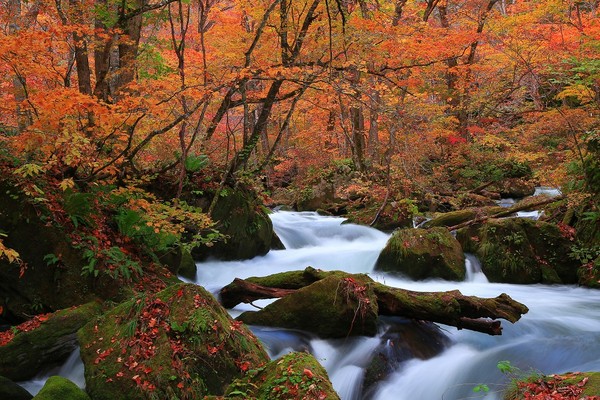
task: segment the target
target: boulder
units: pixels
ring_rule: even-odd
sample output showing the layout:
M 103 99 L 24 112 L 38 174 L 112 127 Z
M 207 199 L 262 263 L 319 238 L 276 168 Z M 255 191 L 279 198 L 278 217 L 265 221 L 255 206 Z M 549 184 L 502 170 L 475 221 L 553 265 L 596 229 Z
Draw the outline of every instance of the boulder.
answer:
M 340 398 L 333 388 L 326 371 L 311 354 L 300 352 L 292 352 L 276 360 L 272 361 L 263 367 L 252 371 L 241 379 L 237 380 L 226 390 L 227 398 L 262 399 L 279 399 L 283 400 L 308 399 L 336 400 Z
M 191 284 L 176 284 L 156 294 L 141 296 L 122 303 L 109 312 L 84 326 L 78 333 L 81 349 L 81 357 L 85 366 L 86 389 L 94 400 L 165 398 L 202 398 L 208 395 L 221 395 L 234 378 L 242 377 L 247 370 L 258 368 L 268 361 L 268 356 L 254 335 L 240 322 L 233 320 L 211 294 L 199 286 Z
M 28 391 L 16 383 L 9 379 L 2 376 L 0 376 L 0 399 L 15 400 L 31 400 L 33 397 Z
M 76 385 L 76 384 L 65 378 L 60 376 L 51 376 L 46 382 L 38 394 L 32 398 L 35 400 L 91 400 L 89 395 L 83 390 Z
M 324 338 L 340 338 L 352 335 L 362 335 L 373 336 L 377 331 L 378 306 L 372 288 L 372 280 L 365 275 L 344 276 L 335 274 L 301 288 L 258 311 L 243 312 L 237 319 L 249 324 L 267 326 L 272 326 L 307 331 Z
M 212 220 L 216 222 L 215 229 L 225 236 L 225 240 L 214 243 L 210 247 L 202 246 L 191 250 L 195 260 L 202 260 L 212 256 L 222 260 L 234 260 L 249 259 L 259 255 L 264 255 L 270 250 L 273 244 L 278 244 L 274 240 L 273 227 L 272 223 L 260 201 L 253 192 L 247 190 L 224 188 L 220 193 L 219 198 L 211 214 Z
M 458 281 L 464 280 L 465 274 L 464 254 L 459 243 L 446 228 L 436 227 L 429 229 L 406 229 L 396 231 L 390 238 L 379 256 L 375 265 L 375 270 L 401 274 L 416 280 L 431 279 L 435 278 Z
M 394 318 L 390 327 L 382 336 L 381 344 L 373 352 L 371 360 L 366 368 L 363 383 L 363 398 L 371 398 L 378 383 L 385 379 L 392 373 L 400 369 L 405 361 L 417 358 L 424 360 L 431 358 L 439 354 L 450 344 L 450 340 L 437 325 L 431 322 L 400 318 Z
M 564 237 L 558 227 L 554 224 L 522 218 L 510 218 L 506 219 L 491 219 L 482 224 L 468 226 L 457 231 L 457 238 L 466 252 L 475 253 L 481 261 L 482 270 L 491 282 L 517 283 L 524 284 L 540 283 L 555 284 L 570 284 L 577 283 L 577 269 L 573 261 L 569 256 L 571 243 L 568 238 Z
M 100 313 L 100 305 L 94 301 L 76 308 L 62 310 L 49 315 L 41 315 L 16 327 L 14 336 L 5 344 L 0 346 L 0 375 L 15 380 L 25 380 L 33 378 L 42 368 L 51 365 L 55 365 L 65 360 L 68 356 L 77 347 L 76 333 L 81 327 Z M 8 330 L 4 335 L 13 333 Z
M 32 205 L 22 193 L 8 182 L 0 180 L 0 231 L 8 236 L 4 240 L 5 245 L 19 252 L 23 264 L 9 263 L 0 257 L 0 305 L 18 320 L 25 320 L 31 315 L 58 310 L 82 304 L 93 300 L 99 295 L 104 298 L 118 298 L 120 288 L 109 276 L 102 274 L 95 280 L 89 276 L 82 276 L 82 268 L 86 264 L 80 251 L 73 247 L 67 232 L 49 223 L 50 213 L 40 204 Z

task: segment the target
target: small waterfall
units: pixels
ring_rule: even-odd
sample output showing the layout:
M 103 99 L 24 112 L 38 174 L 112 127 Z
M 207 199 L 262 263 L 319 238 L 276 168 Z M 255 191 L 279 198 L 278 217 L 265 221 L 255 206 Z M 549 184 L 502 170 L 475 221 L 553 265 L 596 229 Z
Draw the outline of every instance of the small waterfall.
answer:
M 465 253 L 466 282 L 483 283 L 487 283 L 489 282 L 482 270 L 480 260 L 473 254 Z
M 63 365 L 53 368 L 50 370 L 39 374 L 38 376 L 31 380 L 17 383 L 34 396 L 40 391 L 49 377 L 58 375 L 70 380 L 81 388 L 85 388 L 84 367 L 80 357 L 80 351 L 77 347 L 69 356 Z

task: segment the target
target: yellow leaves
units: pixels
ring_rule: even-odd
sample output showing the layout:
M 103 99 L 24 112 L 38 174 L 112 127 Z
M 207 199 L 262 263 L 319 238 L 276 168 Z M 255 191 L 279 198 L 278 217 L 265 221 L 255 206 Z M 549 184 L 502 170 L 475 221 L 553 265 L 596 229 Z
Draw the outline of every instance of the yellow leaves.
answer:
M 21 263 L 20 256 L 18 252 L 13 249 L 6 247 L 3 242 L 1 238 L 0 241 L 0 259 L 5 259 L 10 263 Z M 3 234 L 0 234 L 0 235 L 5 236 L 7 236 Z
M 566 100 L 569 98 L 573 98 L 579 101 L 582 105 L 589 103 L 593 101 L 595 96 L 594 92 L 586 86 L 582 84 L 574 84 L 568 86 L 555 96 L 555 99 L 560 100 Z
M 36 164 L 30 163 L 28 163 L 18 168 L 14 171 L 13 172 L 14 174 L 24 178 L 34 177 L 44 172 L 44 168 L 41 166 Z
M 64 191 L 74 188 L 75 184 L 72 178 L 69 178 L 62 180 L 59 184 L 60 189 Z

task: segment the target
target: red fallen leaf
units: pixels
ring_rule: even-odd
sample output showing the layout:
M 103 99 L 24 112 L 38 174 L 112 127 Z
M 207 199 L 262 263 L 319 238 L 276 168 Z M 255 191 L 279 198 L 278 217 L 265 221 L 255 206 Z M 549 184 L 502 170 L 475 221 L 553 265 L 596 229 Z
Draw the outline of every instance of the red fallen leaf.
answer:
M 303 370 L 303 374 L 309 378 L 313 378 L 313 374 L 311 370 L 306 368 Z
M 125 374 L 121 371 L 120 371 L 115 375 L 118 377 L 123 377 L 124 375 Z
M 179 382 L 177 385 L 177 386 L 179 389 L 183 389 L 184 388 L 184 384 L 183 382 Z
M 177 293 L 177 297 L 181 298 L 183 295 L 183 290 L 184 289 L 180 288 Z
M 146 366 L 143 370 L 143 372 L 146 374 L 150 374 L 148 373 L 152 372 L 152 368 L 148 366 Z
M 132 378 L 133 382 L 134 380 L 138 386 L 139 385 L 141 384 L 141 377 L 138 375 L 134 375 Z

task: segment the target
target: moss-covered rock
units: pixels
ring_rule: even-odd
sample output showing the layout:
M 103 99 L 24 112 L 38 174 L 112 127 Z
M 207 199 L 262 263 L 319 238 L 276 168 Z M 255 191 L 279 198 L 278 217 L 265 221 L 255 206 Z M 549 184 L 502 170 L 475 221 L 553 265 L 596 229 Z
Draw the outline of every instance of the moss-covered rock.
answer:
M 457 238 L 462 245 L 465 251 L 475 253 L 481 261 L 483 271 L 491 282 L 519 283 L 523 284 L 538 283 L 546 283 L 550 284 L 559 283 L 568 284 L 577 283 L 577 267 L 569 255 L 571 242 L 562 235 L 558 227 L 553 224 L 521 218 L 499 219 L 491 219 L 484 223 L 463 228 L 457 231 Z
M 365 275 L 351 275 L 342 273 L 342 275 L 331 275 L 325 278 L 300 289 L 270 304 L 260 311 L 244 312 L 237 318 L 248 324 L 279 327 L 306 331 L 314 333 L 323 338 L 335 338 L 346 337 L 350 335 L 374 335 L 377 331 L 377 323 L 378 313 L 377 302 L 372 289 L 372 280 Z
M 376 270 L 402 274 L 416 280 L 435 278 L 459 281 L 465 278 L 464 254 L 459 243 L 446 228 L 436 227 L 429 229 L 406 229 L 396 231 L 390 238 L 379 256 L 375 266 Z
M 31 400 L 33 397 L 28 391 L 16 383 L 6 377 L 0 376 L 0 399 L 15 400 Z
M 56 364 L 64 360 L 77 347 L 76 333 L 81 327 L 101 312 L 99 303 L 92 302 L 76 308 L 62 310 L 49 315 L 41 316 L 16 328 L 16 333 L 12 339 L 0 348 L 0 375 L 15 380 L 26 380 L 34 377 L 44 366 Z
M 197 268 L 191 253 L 187 250 L 179 247 L 159 255 L 160 261 L 167 266 L 170 271 L 174 274 L 179 275 L 191 280 L 195 279 L 197 272 Z
M 43 387 L 37 395 L 32 398 L 36 400 L 91 400 L 88 394 L 74 383 L 64 377 L 58 376 L 53 376 L 48 379 Z
M 210 293 L 198 286 L 190 284 L 176 284 L 156 294 L 139 297 L 123 303 L 96 320 L 92 321 L 80 330 L 78 335 L 81 346 L 81 357 L 85 366 L 86 389 L 94 400 L 165 398 L 201 398 L 206 395 L 221 395 L 232 380 L 241 376 L 249 369 L 257 368 L 268 361 L 268 356 L 256 338 L 242 323 L 232 320 Z
M 243 378 L 235 381 L 227 390 L 227 398 L 296 400 L 294 399 L 321 399 L 334 400 L 340 398 L 333 388 L 325 370 L 312 355 L 307 353 L 293 352 L 269 363 L 261 368 L 250 372 Z
M 210 216 L 216 223 L 216 230 L 226 236 L 225 240 L 216 243 L 210 247 L 202 246 L 193 250 L 192 254 L 196 260 L 201 260 L 211 256 L 224 260 L 236 260 L 253 258 L 258 255 L 264 255 L 270 250 L 273 243 L 273 228 L 272 223 L 260 201 L 253 192 L 246 190 L 225 188 L 220 193 L 219 198 Z
M 4 259 L 0 257 L 0 306 L 22 321 L 30 315 L 62 309 L 92 301 L 97 297 L 108 298 L 123 297 L 120 293 L 121 288 L 110 277 L 101 275 L 95 280 L 89 276 L 82 276 L 82 267 L 86 265 L 80 251 L 71 246 L 71 240 L 65 231 L 49 223 L 49 214 L 40 203 L 34 207 L 19 190 L 6 181 L 0 180 L 0 231 L 8 236 L 3 240 L 6 246 L 18 251 L 25 267 L 21 269 L 17 263 L 10 264 Z
M 600 372 L 569 372 L 561 375 L 536 375 L 514 380 L 505 392 L 503 398 L 506 400 L 517 400 L 525 398 L 564 398 L 554 396 L 558 393 L 565 393 L 565 398 L 572 399 L 596 399 L 600 394 Z

